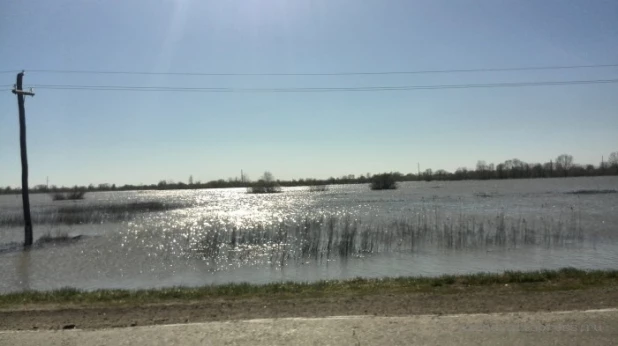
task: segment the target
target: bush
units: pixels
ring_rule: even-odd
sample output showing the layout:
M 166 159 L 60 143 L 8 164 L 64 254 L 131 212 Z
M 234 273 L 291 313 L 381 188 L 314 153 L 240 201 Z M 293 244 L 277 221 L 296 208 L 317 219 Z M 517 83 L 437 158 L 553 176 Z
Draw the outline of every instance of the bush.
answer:
M 395 177 L 392 173 L 384 173 L 382 174 L 372 175 L 370 187 L 373 190 L 397 189 L 397 183 Z
M 327 185 L 310 185 L 308 191 L 311 192 L 323 192 L 328 190 L 328 189 Z
M 56 192 L 51 195 L 53 201 L 66 200 L 83 200 L 86 193 L 86 191 L 76 189 L 68 192 Z
M 282 189 L 278 182 L 275 179 L 272 173 L 266 171 L 259 181 L 252 186 L 246 189 L 248 193 L 277 193 L 282 192 Z
M 248 188 L 247 191 L 249 193 L 277 193 L 282 192 L 282 188 L 277 184 L 271 183 L 264 183 L 258 182 L 257 184 Z

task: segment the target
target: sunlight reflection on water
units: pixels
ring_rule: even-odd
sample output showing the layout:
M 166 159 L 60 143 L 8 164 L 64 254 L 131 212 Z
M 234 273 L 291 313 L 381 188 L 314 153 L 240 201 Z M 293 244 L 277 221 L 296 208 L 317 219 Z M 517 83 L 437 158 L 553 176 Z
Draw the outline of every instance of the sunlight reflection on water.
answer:
M 36 239 L 47 233 L 82 237 L 69 244 L 47 244 L 26 253 L 16 250 L 13 244 L 22 240 L 22 228 L 15 226 L 0 227 L 0 291 L 59 288 L 66 285 L 90 289 L 106 287 L 142 288 L 175 285 L 196 285 L 237 281 L 264 282 L 276 280 L 314 280 L 360 276 L 427 275 L 512 269 L 533 269 L 571 266 L 585 268 L 613 268 L 618 258 L 618 194 L 578 196 L 564 193 L 579 189 L 618 189 L 618 177 L 521 180 L 516 181 L 407 183 L 393 191 L 370 191 L 365 185 L 331 186 L 327 192 L 309 193 L 304 187 L 286 189 L 283 193 L 268 195 L 251 195 L 240 189 L 156 191 L 87 194 L 85 201 L 52 202 L 47 195 L 32 195 L 33 215 L 39 217 L 62 206 L 75 206 L 93 214 L 76 224 L 54 223 L 53 216 L 48 216 L 48 224 L 35 224 Z M 103 212 L 92 213 L 93 208 L 130 202 L 152 202 L 181 206 L 173 209 L 154 212 L 126 212 L 110 223 Z M 19 199 L 12 196 L 0 196 L 0 222 L 20 211 Z

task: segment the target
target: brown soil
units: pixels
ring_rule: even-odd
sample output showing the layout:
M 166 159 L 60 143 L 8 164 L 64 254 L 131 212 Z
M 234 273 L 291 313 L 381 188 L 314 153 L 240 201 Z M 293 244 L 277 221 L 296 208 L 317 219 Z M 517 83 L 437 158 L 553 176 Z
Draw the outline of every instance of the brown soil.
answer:
M 477 288 L 446 292 L 416 293 L 397 293 L 362 295 L 342 295 L 330 297 L 301 298 L 287 297 L 256 298 L 244 299 L 216 299 L 205 301 L 146 305 L 142 306 L 100 306 L 102 305 L 52 307 L 48 305 L 23 307 L 19 309 L 0 310 L 0 330 L 66 329 L 73 328 L 87 329 L 147 325 L 246 319 L 294 317 L 316 317 L 346 315 L 366 315 L 389 316 L 424 314 L 443 314 L 536 311 L 580 310 L 618 307 L 618 288 L 609 287 L 562 291 L 537 291 L 515 290 L 508 287 L 498 288 Z

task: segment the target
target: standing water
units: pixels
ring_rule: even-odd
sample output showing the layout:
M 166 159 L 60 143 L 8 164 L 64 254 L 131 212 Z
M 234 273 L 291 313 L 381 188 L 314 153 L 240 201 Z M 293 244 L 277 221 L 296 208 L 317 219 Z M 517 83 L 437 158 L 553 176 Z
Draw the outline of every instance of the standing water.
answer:
M 37 194 L 31 196 L 36 245 L 29 251 L 22 251 L 23 231 L 20 196 L 0 195 L 0 292 L 55 289 L 68 286 L 84 289 L 111 288 L 146 288 L 185 285 L 189 286 L 235 282 L 310 281 L 341 278 L 455 274 L 486 271 L 553 269 L 569 266 L 586 269 L 615 269 L 618 255 L 618 177 L 583 178 L 400 183 L 398 190 L 372 191 L 365 185 L 334 185 L 321 192 L 310 192 L 307 187 L 287 188 L 276 194 L 247 194 L 245 189 L 225 189 L 87 193 L 86 199 L 77 201 L 53 201 L 49 195 Z

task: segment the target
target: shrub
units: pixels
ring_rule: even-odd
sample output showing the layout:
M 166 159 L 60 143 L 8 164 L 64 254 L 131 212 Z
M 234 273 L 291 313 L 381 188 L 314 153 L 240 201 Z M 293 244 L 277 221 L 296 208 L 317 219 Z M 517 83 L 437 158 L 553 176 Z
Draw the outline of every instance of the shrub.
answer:
M 274 183 L 265 183 L 259 182 L 255 185 L 248 188 L 247 187 L 247 192 L 250 193 L 277 193 L 282 192 L 282 189 L 278 184 Z
M 67 192 L 56 192 L 51 195 L 53 201 L 66 200 L 80 200 L 84 199 L 86 192 L 82 190 L 74 189 L 74 190 Z
M 311 192 L 323 192 L 328 190 L 328 189 L 327 185 L 310 185 L 308 191 Z
M 371 181 L 370 188 L 373 190 L 397 189 L 397 183 L 395 177 L 392 173 L 382 173 L 384 174 L 379 174 L 371 176 Z
M 259 181 L 255 182 L 251 187 L 247 188 L 247 193 L 277 193 L 282 192 L 282 189 L 278 182 L 275 179 L 272 173 L 266 171 Z

